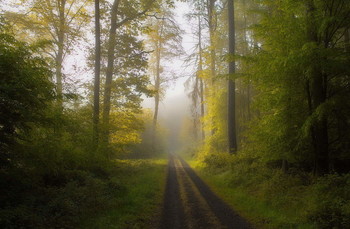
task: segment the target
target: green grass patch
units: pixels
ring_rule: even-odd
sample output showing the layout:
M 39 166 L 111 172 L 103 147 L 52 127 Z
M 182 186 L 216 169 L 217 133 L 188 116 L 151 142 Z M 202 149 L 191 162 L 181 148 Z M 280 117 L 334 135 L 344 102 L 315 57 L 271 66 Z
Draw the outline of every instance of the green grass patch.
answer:
M 196 160 L 190 160 L 189 163 L 212 189 L 219 196 L 229 204 L 242 216 L 252 223 L 257 228 L 292 228 L 309 229 L 313 228 L 322 229 L 337 229 L 350 228 L 350 174 L 330 174 L 319 177 L 315 177 L 310 173 L 294 168 L 290 168 L 285 172 L 278 168 L 269 166 L 255 159 L 242 155 L 231 155 L 223 153 L 208 154 Z
M 159 207 L 161 205 L 165 184 L 165 170 L 167 163 L 167 159 L 130 159 L 128 160 L 117 160 L 115 165 L 119 166 L 114 179 L 118 180 L 124 189 L 114 198 L 110 200 L 115 202 L 115 207 L 112 209 L 85 221 L 81 228 L 108 229 L 106 228 L 125 229 L 130 228 L 134 229 L 143 228 L 154 228 L 156 223 L 157 223 L 155 219 L 160 210 Z
M 306 223 L 305 224 L 301 223 L 297 216 L 294 214 L 289 214 L 286 211 L 282 212 L 281 209 L 273 208 L 270 204 L 263 200 L 251 195 L 245 189 L 239 188 L 230 187 L 227 183 L 225 178 L 225 174 L 217 174 L 215 175 L 209 174 L 201 170 L 197 170 L 198 173 L 204 180 L 212 189 L 216 193 L 244 218 L 245 218 L 254 225 L 258 228 L 313 228 L 312 226 Z
M 194 160 L 190 160 L 189 163 L 196 171 L 201 178 L 208 184 L 215 193 L 219 196 L 243 217 L 253 224 L 257 228 L 298 228 L 303 229 L 316 228 L 302 217 L 306 210 L 294 203 L 289 206 L 287 205 L 293 200 L 286 198 L 286 202 L 282 208 L 277 202 L 281 201 L 277 195 L 276 198 L 268 198 L 262 194 L 258 183 L 255 189 L 250 186 L 232 185 L 232 173 L 228 170 L 224 171 L 221 167 L 218 172 L 208 169 L 205 164 Z

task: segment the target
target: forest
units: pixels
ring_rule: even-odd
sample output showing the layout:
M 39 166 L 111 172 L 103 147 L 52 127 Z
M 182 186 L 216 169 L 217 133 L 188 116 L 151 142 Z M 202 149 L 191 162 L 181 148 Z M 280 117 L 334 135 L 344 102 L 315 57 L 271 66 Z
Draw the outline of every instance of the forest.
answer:
M 235 228 L 289 228 L 350 229 L 350 0 L 0 0 L 0 228 L 102 228 L 140 229 Z

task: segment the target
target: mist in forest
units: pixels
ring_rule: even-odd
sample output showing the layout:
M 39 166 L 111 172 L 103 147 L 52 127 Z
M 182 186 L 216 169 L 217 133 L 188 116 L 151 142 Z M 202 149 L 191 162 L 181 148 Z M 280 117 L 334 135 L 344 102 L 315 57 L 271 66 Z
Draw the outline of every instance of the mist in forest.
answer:
M 27 228 L 223 228 L 350 228 L 350 0 L 261 0 L 54 0 L 0 0 L 0 228 L 8 229 Z M 238 219 L 240 214 L 247 219 Z
M 183 83 L 183 78 L 181 78 L 176 82 L 175 86 L 169 88 L 166 93 L 164 100 L 160 103 L 159 112 L 159 125 L 165 129 L 164 135 L 166 142 L 166 152 L 175 152 L 181 150 L 183 147 L 182 143 L 180 139 L 181 135 L 181 128 L 183 128 L 184 120 L 190 118 L 190 101 L 185 91 Z M 143 104 L 144 108 L 154 109 L 154 98 L 145 98 Z

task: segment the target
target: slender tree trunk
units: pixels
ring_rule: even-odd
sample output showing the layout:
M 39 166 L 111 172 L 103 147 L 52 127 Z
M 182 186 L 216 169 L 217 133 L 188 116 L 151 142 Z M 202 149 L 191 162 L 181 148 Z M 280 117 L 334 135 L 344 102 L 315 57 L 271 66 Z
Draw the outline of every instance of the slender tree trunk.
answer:
M 202 141 L 206 140 L 205 139 L 204 122 L 204 120 L 203 119 L 205 114 L 204 113 L 204 86 L 202 77 L 199 75 L 202 73 L 203 67 L 202 48 L 202 30 L 200 16 L 198 17 L 199 21 L 199 32 L 198 36 L 199 40 L 199 61 L 198 72 L 197 77 L 199 78 L 200 86 L 200 94 L 201 112 L 201 125 Z
M 234 153 L 237 149 L 237 144 L 235 116 L 235 83 L 234 79 L 228 78 L 228 115 L 227 119 L 228 131 L 228 149 L 229 153 Z M 234 8 L 234 0 L 228 0 L 228 15 L 229 47 L 229 53 L 231 58 L 235 55 L 235 31 Z M 231 78 L 235 72 L 235 60 L 230 59 L 229 64 L 229 74 Z
M 246 121 L 250 121 L 251 119 L 251 113 L 250 109 L 251 103 L 251 88 L 250 77 L 248 74 L 247 79 L 247 91 L 246 104 L 247 114 Z M 245 51 L 245 55 L 248 55 L 249 51 L 248 45 L 247 34 L 247 29 L 248 25 L 247 20 L 247 14 L 246 12 L 247 8 L 246 4 L 246 0 L 243 0 L 244 18 L 244 35 Z
M 56 79 L 57 89 L 58 103 L 61 109 L 63 108 L 63 91 L 62 74 L 64 46 L 65 39 L 64 38 L 66 33 L 65 30 L 65 8 L 66 0 L 61 0 L 57 3 L 59 3 L 59 28 L 57 32 L 58 40 L 58 45 L 57 43 L 58 48 L 55 63 L 56 61 Z
M 215 25 L 214 16 L 214 5 L 216 0 L 207 0 L 208 18 L 209 31 L 210 45 L 210 64 L 212 91 L 212 95 L 210 96 L 214 97 L 215 95 L 215 86 L 216 68 L 216 60 L 215 41 L 214 37 L 215 33 L 215 28 L 214 23 Z M 214 135 L 215 131 L 215 117 L 213 117 L 211 121 L 212 128 L 211 129 L 211 135 Z
M 112 7 L 111 14 L 111 24 L 108 43 L 107 66 L 106 73 L 106 77 L 104 89 L 103 113 L 102 117 L 103 119 L 103 134 L 102 139 L 104 144 L 108 146 L 109 138 L 109 121 L 111 105 L 111 95 L 112 79 L 114 68 L 114 56 L 116 41 L 117 18 L 117 13 L 119 2 L 119 0 L 115 0 Z
M 201 108 L 201 115 L 202 123 L 201 121 L 202 125 L 201 125 L 202 141 L 206 140 L 205 139 L 205 135 L 204 124 L 204 119 L 203 121 L 205 113 L 204 104 L 204 86 L 203 79 L 200 79 L 200 92 Z
M 62 107 L 63 98 L 62 93 L 63 93 L 62 74 L 63 53 L 63 43 L 64 39 L 59 36 L 58 40 L 59 40 L 57 56 L 56 57 L 56 78 L 57 90 L 58 104 Z
M 94 97 L 93 118 L 93 145 L 94 149 L 98 148 L 99 136 L 99 113 L 100 107 L 99 109 L 100 95 L 100 59 L 101 52 L 100 50 L 101 46 L 100 37 L 100 11 L 99 0 L 95 0 L 95 69 L 94 90 Z
M 194 128 L 194 132 L 195 142 L 199 141 L 198 140 L 198 135 L 199 131 L 198 128 L 199 120 L 197 108 L 197 93 L 194 93 L 194 95 L 192 95 L 193 104 Z M 196 76 L 195 81 L 194 90 L 196 91 L 198 90 L 199 78 L 197 77 Z
M 194 142 L 197 142 L 198 140 L 198 131 L 197 127 L 198 119 L 197 117 L 193 117 L 193 132 Z
M 158 92 L 155 96 L 155 107 L 153 119 L 153 123 L 152 138 L 152 144 L 155 150 L 155 148 L 157 143 L 156 141 L 157 127 L 158 117 L 159 103 L 160 97 L 159 99 L 159 95 Z
M 156 70 L 155 83 L 155 87 L 156 93 L 154 99 L 155 97 L 155 105 L 153 121 L 153 125 L 152 142 L 153 147 L 155 150 L 157 142 L 156 141 L 157 126 L 158 118 L 158 113 L 159 109 L 160 95 L 159 91 L 160 89 L 160 69 L 161 49 L 162 45 L 161 42 L 158 42 L 157 44 L 157 48 L 156 53 L 157 51 L 156 58 Z
M 312 127 L 314 131 L 313 141 L 315 156 L 315 173 L 320 176 L 329 172 L 329 154 L 328 131 L 328 123 L 327 118 L 324 114 L 319 120 L 316 120 Z M 311 97 L 312 113 L 322 104 L 326 102 L 327 96 L 327 78 L 322 71 L 321 66 L 315 61 L 312 65 L 310 71 L 310 91 Z M 309 41 L 319 45 L 321 41 L 319 41 L 315 24 L 315 13 L 316 9 L 313 0 L 309 0 L 307 5 L 308 23 L 307 34 Z

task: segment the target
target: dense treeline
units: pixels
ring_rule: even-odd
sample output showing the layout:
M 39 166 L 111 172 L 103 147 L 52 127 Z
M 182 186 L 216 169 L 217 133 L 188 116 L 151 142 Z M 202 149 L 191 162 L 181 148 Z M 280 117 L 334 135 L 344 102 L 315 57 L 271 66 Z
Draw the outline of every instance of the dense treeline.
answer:
M 47 228 L 52 226 L 71 228 L 78 223 L 81 216 L 85 214 L 92 214 L 96 209 L 108 207 L 109 202 L 104 201 L 105 196 L 116 194 L 119 184 L 107 179 L 111 170 L 107 168 L 108 164 L 96 155 L 94 161 L 91 160 L 92 153 L 89 149 L 91 132 L 86 124 L 90 123 L 89 109 L 85 107 L 75 110 L 68 110 L 62 113 L 57 102 L 57 94 L 54 89 L 54 85 L 51 80 L 53 76 L 46 59 L 37 55 L 38 49 L 18 40 L 6 30 L 4 23 L 1 28 L 1 154 L 1 186 L 1 205 L 0 224 L 2 228 Z
M 201 49 L 197 49 L 195 55 L 205 60 L 198 62 L 197 78 L 204 81 L 204 92 L 205 116 L 199 119 L 201 112 L 197 102 L 202 98 L 200 84 L 193 80 L 191 94 L 194 108 L 193 117 L 193 136 L 197 136 L 200 131 L 204 132 L 197 155 L 204 165 L 218 173 L 222 172 L 228 185 L 245 191 L 281 208 L 286 208 L 282 203 L 296 206 L 296 203 L 304 204 L 308 212 L 299 217 L 301 222 L 309 221 L 320 228 L 344 228 L 349 226 L 348 217 L 349 193 L 348 176 L 350 165 L 349 98 L 350 94 L 349 85 L 349 47 L 350 3 L 344 0 L 259 1 L 241 0 L 234 1 L 235 15 L 235 54 L 230 56 L 227 44 L 231 38 L 228 35 L 228 6 L 226 1 L 193 1 L 192 6 L 196 16 L 202 18 L 193 20 L 202 29 L 193 33 L 197 37 L 205 37 L 197 40 Z M 228 79 L 235 80 L 235 103 L 236 126 L 227 121 L 228 103 Z M 228 146 L 232 147 L 227 135 L 234 127 L 237 134 L 238 151 L 231 156 L 226 154 Z M 227 62 L 235 61 L 236 73 L 228 75 L 229 69 Z M 338 189 L 331 185 L 337 182 Z M 199 122 L 205 128 L 199 129 Z
M 158 155 L 152 151 L 150 133 L 146 132 L 142 135 L 144 124 L 150 122 L 147 111 L 144 115 L 141 106 L 141 95 L 151 96 L 155 93 L 148 75 L 148 57 L 152 51 L 146 50 L 143 39 L 149 31 L 145 22 L 150 15 L 155 15 L 160 6 L 172 6 L 172 1 L 96 1 L 96 8 L 93 7 L 93 1 L 72 1 L 68 0 L 46 1 L 8 1 L 1 11 L 0 36 L 0 222 L 0 228 L 75 228 L 84 227 L 86 220 L 92 228 L 100 227 L 105 228 L 115 225 L 133 224 L 143 227 L 152 214 L 144 212 L 148 208 L 156 205 L 155 199 L 162 186 L 164 163 L 136 162 L 121 161 L 117 159 L 132 151 L 136 156 L 151 157 Z M 86 54 L 85 70 L 80 70 L 85 66 L 76 66 L 68 60 L 77 52 L 81 56 Z M 98 43 L 93 44 L 87 39 L 91 34 L 95 30 Z M 140 208 L 141 215 L 133 214 L 136 207 Z M 90 78 L 91 72 L 95 72 L 95 82 Z M 92 25 L 94 20 L 101 23 L 95 23 L 96 29 Z M 93 93 L 94 86 L 99 89 Z M 149 198 L 150 192 L 155 198 Z M 97 14 L 93 19 L 94 9 Z M 156 138 L 161 139 L 156 132 Z M 79 83 L 78 77 L 83 78 Z M 99 221 L 100 215 L 104 220 Z
M 212 5 L 195 1 L 193 6 L 202 19 L 197 26 L 206 26 L 211 32 L 209 21 L 215 19 L 215 40 L 209 38 L 207 42 L 199 40 L 199 47 L 207 46 L 198 52 L 199 58 L 206 57 L 205 61 L 199 61 L 198 65 L 206 65 L 198 67 L 197 77 L 205 81 L 207 118 L 202 118 L 202 125 L 207 127 L 205 132 L 212 131 L 204 145 L 220 151 L 227 147 L 217 145 L 220 141 L 225 144 L 226 133 L 231 126 L 226 127 L 225 131 L 220 130 L 224 128 L 221 110 L 212 108 L 225 103 L 221 94 L 225 92 L 227 83 L 223 77 L 227 71 L 226 61 L 236 60 L 237 73 L 227 76 L 237 81 L 236 96 L 236 107 L 239 147 L 242 152 L 251 152 L 251 156 L 273 164 L 280 164 L 286 170 L 290 167 L 299 167 L 319 175 L 335 172 L 348 172 L 348 168 L 350 156 L 348 152 L 349 142 L 349 106 L 348 101 L 349 93 L 348 80 L 349 66 L 348 40 L 349 32 L 349 4 L 344 1 L 299 1 L 295 2 L 285 1 L 278 2 L 264 1 L 236 1 L 236 12 L 237 47 L 235 56 L 228 56 L 224 60 L 219 53 L 225 53 L 227 47 L 219 45 L 228 40 L 226 14 L 225 5 L 218 1 Z M 193 90 L 198 93 L 193 97 L 194 107 L 201 96 L 201 85 L 195 81 Z M 212 69 L 213 61 L 216 65 L 214 76 Z M 210 16 L 211 11 L 215 12 L 215 17 Z M 200 36 L 200 31 L 195 33 Z M 213 57 L 212 52 L 217 53 Z
M 257 103 L 263 119 L 255 123 L 258 127 L 254 133 L 261 132 L 255 136 L 255 142 L 266 142 L 269 154 L 276 155 L 279 160 L 298 165 L 309 171 L 313 170 L 316 174 L 321 175 L 334 171 L 339 172 L 348 172 L 349 158 L 349 106 L 348 99 L 350 91 L 348 85 L 349 64 L 348 42 L 346 38 L 349 31 L 349 4 L 343 1 L 306 1 L 306 2 L 267 4 L 268 9 L 262 16 L 261 22 L 255 30 L 258 37 L 262 38 L 262 48 L 257 53 L 249 66 L 253 79 L 256 83 L 259 98 Z M 278 130 L 271 134 L 269 130 Z M 276 154 L 284 151 L 284 155 Z

